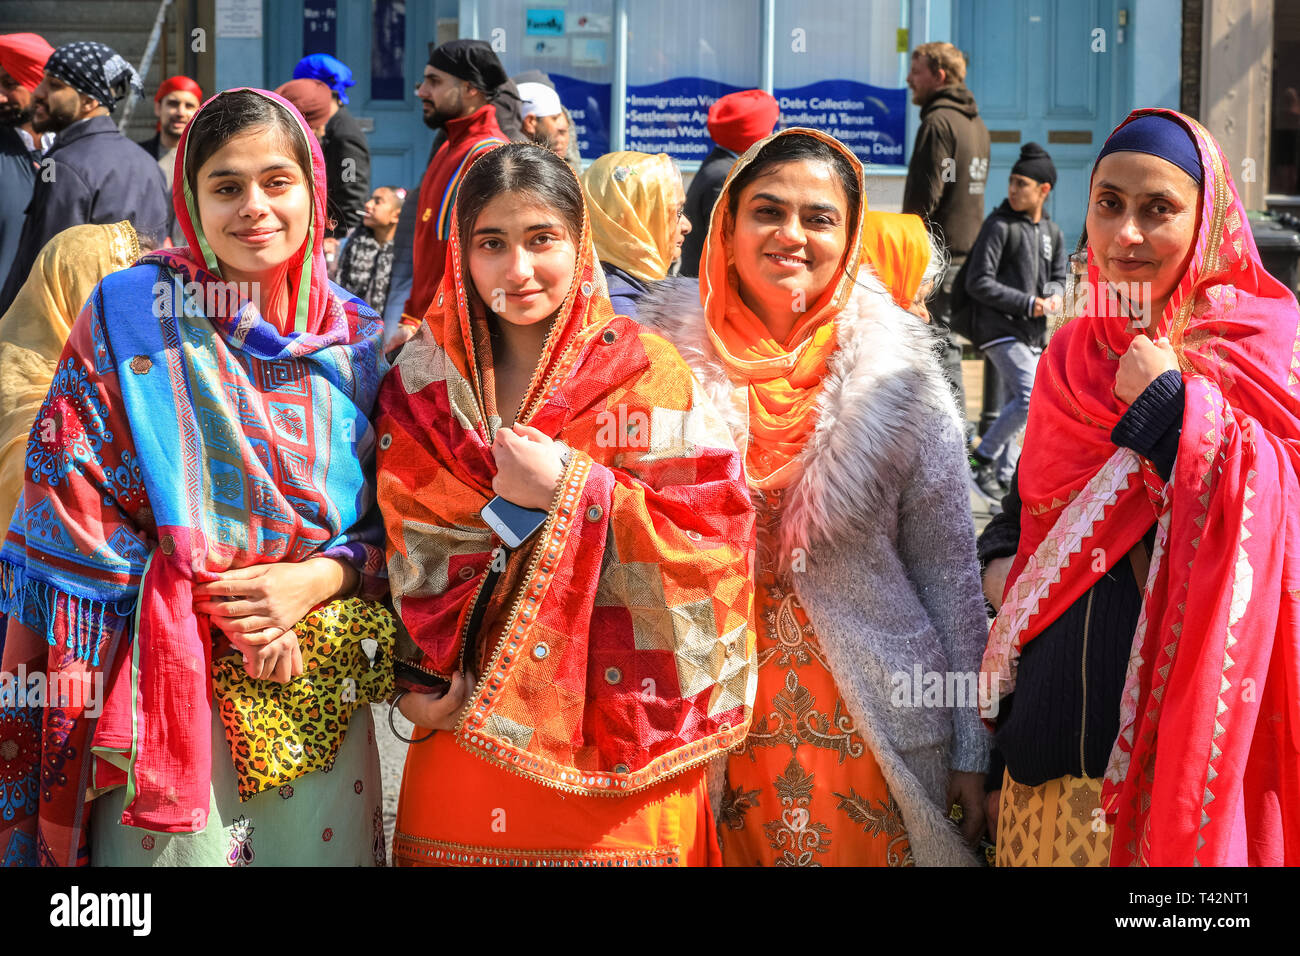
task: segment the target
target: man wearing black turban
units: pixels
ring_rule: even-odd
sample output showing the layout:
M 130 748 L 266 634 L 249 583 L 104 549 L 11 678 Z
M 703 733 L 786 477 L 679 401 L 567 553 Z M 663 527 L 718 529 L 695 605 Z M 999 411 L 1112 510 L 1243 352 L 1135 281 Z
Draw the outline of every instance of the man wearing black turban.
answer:
M 0 314 L 7 310 L 28 274 L 39 251 L 56 234 L 80 223 L 109 224 L 129 219 L 142 239 L 157 241 L 168 233 L 172 207 L 163 172 L 143 148 L 122 136 L 109 115 L 120 100 L 141 86 L 137 73 L 118 53 L 101 43 L 81 40 L 58 48 L 49 56 L 42 81 L 33 92 L 33 126 L 38 133 L 55 132 L 57 138 L 42 159 L 14 259 L 0 295 Z
M 422 82 L 416 91 L 422 102 L 424 123 L 445 133 L 447 139 L 439 145 L 421 181 L 418 201 L 414 209 L 415 223 L 411 287 L 400 322 L 409 331 L 418 328 L 442 278 L 457 185 L 474 157 L 490 146 L 509 142 L 496 119 L 494 101 L 499 87 L 508 82 L 508 76 L 491 47 L 483 41 L 462 39 L 446 43 L 432 51 Z

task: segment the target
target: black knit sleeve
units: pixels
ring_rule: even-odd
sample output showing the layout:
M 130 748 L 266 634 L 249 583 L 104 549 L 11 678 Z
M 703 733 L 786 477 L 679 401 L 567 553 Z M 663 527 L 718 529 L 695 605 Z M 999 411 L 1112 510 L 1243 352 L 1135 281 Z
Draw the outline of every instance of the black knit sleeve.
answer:
M 1180 371 L 1170 370 L 1163 373 L 1148 385 L 1123 415 L 1111 434 L 1112 441 L 1118 446 L 1130 448 L 1153 463 L 1161 477 L 1167 481 L 1171 475 L 1178 448 L 1185 402 L 1185 388 Z
M 980 535 L 977 541 L 977 555 L 982 568 L 992 560 L 1015 555 L 1019 546 L 1021 503 L 1018 491 L 1018 467 L 1008 490 L 1001 503 L 1002 511 L 993 517 Z

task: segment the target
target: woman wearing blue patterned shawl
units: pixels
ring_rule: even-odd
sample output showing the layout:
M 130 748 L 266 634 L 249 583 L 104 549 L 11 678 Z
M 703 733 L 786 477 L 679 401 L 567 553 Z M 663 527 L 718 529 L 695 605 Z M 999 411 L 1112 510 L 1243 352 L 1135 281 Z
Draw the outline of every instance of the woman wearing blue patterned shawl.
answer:
M 386 694 L 383 645 L 391 642 L 391 618 L 370 600 L 386 593 L 382 529 L 375 506 L 371 409 L 383 373 L 382 322 L 364 303 L 328 282 L 321 250 L 325 223 L 325 175 L 321 150 L 297 111 L 271 92 L 238 89 L 219 94 L 201 107 L 180 141 L 172 197 L 189 246 L 152 254 L 99 282 L 74 327 L 29 439 L 23 497 L 0 554 L 0 609 L 9 615 L 2 670 L 45 675 L 48 707 L 23 690 L 0 701 L 0 855 L 6 863 L 113 864 L 383 863 L 378 763 L 367 699 Z

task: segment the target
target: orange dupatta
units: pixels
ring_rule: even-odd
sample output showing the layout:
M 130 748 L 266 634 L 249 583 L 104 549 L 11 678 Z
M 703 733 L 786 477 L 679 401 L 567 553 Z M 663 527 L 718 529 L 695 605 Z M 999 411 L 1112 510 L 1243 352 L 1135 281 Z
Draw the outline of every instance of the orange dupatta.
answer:
M 796 127 L 778 132 L 754 144 L 733 166 L 715 205 L 701 259 L 700 286 L 709 337 L 732 382 L 745 392 L 748 428 L 745 470 L 750 488 L 773 489 L 789 486 L 799 474 L 798 456 L 815 425 L 818 401 L 828 362 L 837 345 L 835 318 L 849 299 L 860 258 L 860 230 L 853 230 L 837 280 L 809 307 L 807 316 L 795 326 L 785 344 L 776 340 L 762 321 L 742 302 L 728 238 L 734 229 L 729 207 L 731 189 L 736 176 L 749 165 L 768 142 L 780 136 L 803 134 L 823 141 L 847 157 L 861 181 L 862 166 L 855 156 L 834 138 L 820 131 Z
M 923 220 L 917 215 L 873 211 L 864 211 L 861 231 L 862 255 L 885 285 L 897 305 L 906 310 L 910 309 L 915 299 L 931 255 L 929 236 Z

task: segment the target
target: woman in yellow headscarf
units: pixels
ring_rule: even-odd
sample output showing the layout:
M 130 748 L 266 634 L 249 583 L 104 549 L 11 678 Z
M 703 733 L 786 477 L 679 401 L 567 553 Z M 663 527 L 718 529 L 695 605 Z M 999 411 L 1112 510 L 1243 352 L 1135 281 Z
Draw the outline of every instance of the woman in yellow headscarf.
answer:
M 673 340 L 719 407 L 731 410 L 758 516 L 754 609 L 759 665 L 753 723 L 744 744 L 726 757 L 726 791 L 721 800 L 723 858 L 728 865 L 961 865 L 975 861 L 948 815 L 954 801 L 964 808 L 967 840 L 979 837 L 988 737 L 980 722 L 973 680 L 987 632 L 966 487 L 961 419 L 932 352 L 932 336 L 862 263 L 863 167 L 846 147 L 822 132 L 789 128 L 754 145 L 734 166 L 714 209 L 701 263 L 698 300 L 644 302 L 639 321 Z M 944 699 L 945 676 L 962 678 L 961 690 Z
M 622 151 L 604 155 L 593 162 L 581 179 L 589 214 L 593 240 L 608 286 L 610 299 L 616 313 L 636 319 L 639 302 L 656 281 L 666 278 L 674 261 L 680 258 L 683 241 L 692 228 L 684 213 L 685 193 L 680 172 L 669 155 Z
M 131 265 L 142 253 L 137 234 L 128 221 L 112 224 L 75 226 L 56 235 L 38 254 L 30 273 L 11 306 L 0 319 L 0 517 L 6 525 L 23 487 L 27 441 L 36 413 L 45 398 L 71 327 L 94 286 L 106 275 Z
M 864 212 L 861 234 L 863 257 L 886 287 L 896 304 L 929 323 L 929 315 L 925 302 L 946 268 L 945 256 L 930 234 L 921 218 L 915 215 L 868 210 Z

